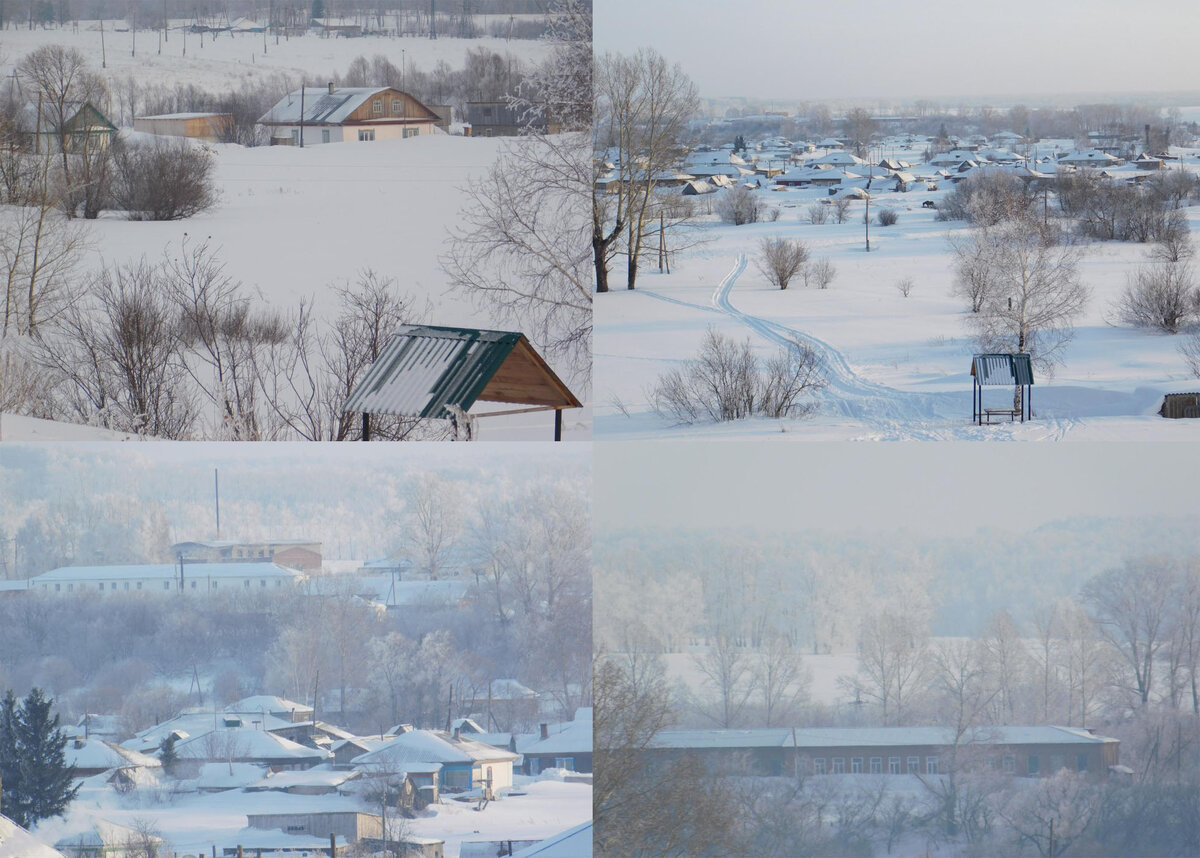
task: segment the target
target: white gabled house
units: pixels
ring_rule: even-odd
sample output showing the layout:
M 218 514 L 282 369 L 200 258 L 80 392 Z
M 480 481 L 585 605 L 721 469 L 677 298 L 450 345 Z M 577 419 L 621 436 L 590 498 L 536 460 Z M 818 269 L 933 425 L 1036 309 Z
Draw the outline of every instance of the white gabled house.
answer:
M 513 786 L 513 764 L 520 755 L 463 737 L 460 732 L 451 733 L 427 730 L 413 730 L 401 734 L 375 751 L 357 757 L 353 761 L 354 766 L 367 772 L 378 771 L 385 768 L 397 771 L 407 771 L 412 767 L 440 763 L 438 775 L 439 787 L 443 789 L 472 789 L 488 786 L 494 790 Z
M 391 87 L 336 87 L 331 83 L 326 87 L 306 87 L 289 93 L 259 119 L 259 124 L 269 129 L 271 145 L 299 145 L 302 139 L 305 146 L 332 142 L 369 141 L 406 138 L 435 133 L 438 118 L 437 114 L 411 95 Z

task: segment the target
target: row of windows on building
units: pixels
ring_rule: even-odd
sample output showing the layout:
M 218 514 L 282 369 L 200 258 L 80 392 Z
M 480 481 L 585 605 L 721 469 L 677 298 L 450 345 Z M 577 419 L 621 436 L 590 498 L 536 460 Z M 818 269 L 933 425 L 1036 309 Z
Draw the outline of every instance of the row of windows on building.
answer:
M 97 587 L 98 591 L 108 591 L 116 591 L 121 588 L 126 591 L 143 589 L 143 581 L 129 582 L 117 582 L 98 582 Z M 177 582 L 165 579 L 162 583 L 162 589 L 168 591 L 174 588 Z M 208 580 L 206 585 L 208 589 L 217 589 L 220 582 L 215 580 Z M 189 589 L 198 590 L 197 580 L 188 581 Z M 244 579 L 243 584 L 244 589 L 250 589 L 252 585 L 251 579 Z M 54 592 L 61 592 L 63 588 L 63 583 L 54 583 Z M 260 588 L 266 588 L 268 584 L 267 579 L 259 579 Z M 74 583 L 68 582 L 65 590 L 71 593 L 74 589 Z M 87 584 L 80 582 L 80 592 L 89 589 Z M 274 583 L 276 587 L 282 587 L 283 579 L 276 579 Z M 41 584 L 43 590 L 49 590 L 49 584 Z M 131 589 L 131 583 L 135 585 Z M 118 586 L 123 583 L 123 587 Z
M 888 756 L 887 761 L 887 774 L 922 774 L 922 758 L 918 756 Z M 819 756 L 811 759 L 813 775 L 846 774 L 846 757 L 832 757 L 827 759 Z M 868 757 L 849 757 L 850 765 L 848 772 L 857 775 L 866 771 L 872 774 L 884 774 L 884 756 Z M 1017 755 L 1007 754 L 1000 758 L 991 757 L 987 761 L 988 770 L 1016 774 Z M 1031 754 L 1026 757 L 1026 774 L 1036 775 L 1041 773 L 1041 758 Z M 939 757 L 934 755 L 924 757 L 924 773 L 930 775 L 939 774 Z M 1053 772 L 1066 768 L 1066 756 L 1061 754 L 1051 754 L 1049 758 L 1049 771 Z M 1088 772 L 1088 758 L 1086 754 L 1077 754 L 1075 760 L 1076 772 Z M 864 761 L 870 768 L 864 770 Z
M 395 117 L 405 116 L 403 99 L 392 99 L 390 105 L 391 115 Z M 384 113 L 384 99 L 373 99 L 371 110 L 373 116 L 382 116 Z
M 358 129 L 358 140 L 361 142 L 369 142 L 376 140 L 375 129 Z M 402 131 L 402 139 L 408 139 L 419 135 L 419 128 L 404 128 Z M 323 142 L 329 143 L 329 130 L 322 130 Z

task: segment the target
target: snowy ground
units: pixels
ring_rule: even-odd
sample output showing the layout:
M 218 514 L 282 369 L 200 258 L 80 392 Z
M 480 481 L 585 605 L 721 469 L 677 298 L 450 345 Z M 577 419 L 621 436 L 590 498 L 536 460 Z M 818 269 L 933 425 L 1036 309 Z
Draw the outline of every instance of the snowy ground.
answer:
M 123 797 L 105 783 L 102 775 L 84 780 L 84 786 L 66 817 L 47 820 L 32 832 L 47 844 L 90 828 L 93 817 L 133 828 L 150 827 L 167 841 L 173 854 L 208 855 L 215 844 L 217 851 L 240 844 L 252 849 L 255 839 L 271 833 L 246 829 L 246 813 L 293 813 L 358 810 L 377 813 L 354 798 L 342 796 L 303 796 L 272 792 L 248 793 L 240 789 L 216 793 L 183 793 L 173 796 L 166 790 L 142 790 Z M 464 840 L 541 840 L 591 818 L 592 789 L 589 783 L 566 783 L 558 771 L 537 778 L 515 777 L 514 789 L 525 795 L 510 795 L 489 804 L 483 811 L 474 811 L 475 803 L 459 803 L 446 796 L 417 819 L 407 821 L 407 834 L 446 840 L 445 858 L 456 858 Z M 277 842 L 275 835 L 258 843 Z
M 358 38 L 324 38 L 314 35 L 286 38 L 267 35 L 265 54 L 263 33 L 229 33 L 198 35 L 171 30 L 160 51 L 159 31 L 129 32 L 126 21 L 104 21 L 103 45 L 98 21 L 81 21 L 78 28 L 38 29 L 11 28 L 0 31 L 0 44 L 3 48 L 1 67 L 7 75 L 24 54 L 45 44 L 60 44 L 80 51 L 95 70 L 105 76 L 113 89 L 132 74 L 142 83 L 172 87 L 183 83 L 214 91 L 239 88 L 242 84 L 283 72 L 299 86 L 301 81 L 320 86 L 330 73 L 344 73 L 355 57 L 387 56 L 395 66 L 430 71 L 442 59 L 452 68 L 460 68 L 467 51 L 480 48 L 535 63 L 546 55 L 546 45 L 536 40 L 508 40 L 492 38 L 460 39 L 443 35 L 438 38 L 365 36 Z M 492 16 L 476 16 L 486 29 Z M 193 22 L 172 21 L 174 27 Z
M 1179 338 L 1111 324 L 1114 303 L 1134 266 L 1145 258 L 1146 246 L 1112 242 L 1088 246 L 1080 271 L 1093 296 L 1055 377 L 1035 376 L 1032 422 L 979 427 L 972 425 L 970 362 L 974 350 L 960 300 L 950 294 L 953 277 L 946 235 L 965 228 L 961 222 L 941 223 L 920 203 L 947 194 L 946 188 L 932 192 L 878 192 L 870 207 L 894 206 L 900 222 L 887 228 L 871 223 L 871 252 L 865 252 L 863 202 L 853 203 L 848 223 L 811 225 L 806 212 L 825 190 L 759 192 L 782 212 L 778 222 L 732 227 L 710 218 L 709 241 L 677 258 L 669 275 L 643 270 L 636 292 L 619 289 L 600 297 L 595 310 L 594 382 L 598 436 L 623 440 L 662 438 L 852 440 L 1194 440 L 1194 428 L 1186 421 L 1163 420 L 1156 415 L 1163 393 L 1200 389 L 1177 350 Z M 648 391 L 661 374 L 695 355 L 709 327 L 740 340 L 748 338 L 765 357 L 786 340 L 800 340 L 815 348 L 826 364 L 830 384 L 821 394 L 818 416 L 805 420 L 751 420 L 714 425 L 674 426 L 651 410 Z M 760 239 L 769 235 L 801 239 L 809 245 L 813 258 L 829 257 L 838 274 L 828 290 L 806 289 L 796 281 L 784 292 L 770 285 L 753 264 Z M 1000 405 L 1010 391 L 989 388 L 984 403 Z M 1186 211 L 1194 233 L 1200 226 L 1200 206 Z M 907 298 L 895 286 L 904 277 L 916 284 Z
M 177 222 L 131 222 L 109 213 L 92 223 L 88 269 L 179 253 L 181 241 L 208 241 L 219 253 L 228 274 L 269 305 L 287 310 L 303 299 L 313 305 L 319 318 L 338 311 L 328 286 L 352 281 L 365 269 L 395 280 L 419 307 L 429 306 L 422 320 L 430 324 L 509 329 L 486 308 L 475 307 L 466 297 L 450 293 L 439 262 L 448 234 L 468 200 L 462 190 L 471 179 L 484 175 L 506 142 L 496 138 L 468 138 L 438 134 L 407 140 L 322 145 L 303 148 L 214 146 L 220 203 L 208 212 Z M 537 61 L 546 51 L 542 42 L 481 39 L 326 39 L 309 36 L 267 44 L 270 68 L 297 74 L 343 70 L 355 56 L 383 53 L 399 65 L 402 49 L 408 62 L 431 67 L 439 58 L 458 68 L 467 50 L 484 47 Z M 249 57 L 262 47 L 262 35 L 224 35 L 199 50 L 197 37 L 189 37 L 188 57 L 156 54 L 157 36 L 139 32 L 139 57 L 114 49 L 112 32 L 106 34 L 110 76 L 115 85 L 122 74 L 136 73 L 143 81 L 170 83 L 177 80 L 215 89 L 237 86 L 241 80 L 266 70 L 261 55 L 253 65 Z M 4 57 L 11 63 L 36 46 L 57 41 L 82 50 L 98 70 L 101 60 L 99 33 L 83 26 L 78 30 L 0 31 Z M 553 414 L 532 413 L 479 421 L 480 440 L 548 440 L 553 438 Z M 84 440 L 77 431 L 4 416 L 3 440 Z M 587 440 L 592 435 L 590 406 L 564 412 L 564 440 Z M 587 395 L 563 367 L 554 367 L 581 398 Z M 182 50 L 182 34 L 171 33 L 169 44 Z M 481 403 L 471 413 L 509 408 Z

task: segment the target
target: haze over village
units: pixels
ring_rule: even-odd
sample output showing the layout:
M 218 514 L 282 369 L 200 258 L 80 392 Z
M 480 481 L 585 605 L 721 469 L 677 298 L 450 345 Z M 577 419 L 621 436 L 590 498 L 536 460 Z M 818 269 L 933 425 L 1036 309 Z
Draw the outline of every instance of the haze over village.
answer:
M 32 827 L 38 839 L 70 855 L 258 851 L 384 850 L 413 855 L 484 855 L 510 841 L 517 848 L 565 835 L 591 817 L 589 458 L 569 448 L 554 456 L 492 445 L 386 448 L 392 453 L 354 454 L 362 445 L 304 454 L 300 445 L 257 454 L 226 444 L 158 454 L 121 445 L 80 448 L 8 445 L 3 448 L 0 519 L 0 684 L 52 694 L 78 791 L 61 813 Z M 5 774 L 4 813 L 28 813 L 20 781 Z M 37 702 L 25 698 L 17 707 L 29 713 Z

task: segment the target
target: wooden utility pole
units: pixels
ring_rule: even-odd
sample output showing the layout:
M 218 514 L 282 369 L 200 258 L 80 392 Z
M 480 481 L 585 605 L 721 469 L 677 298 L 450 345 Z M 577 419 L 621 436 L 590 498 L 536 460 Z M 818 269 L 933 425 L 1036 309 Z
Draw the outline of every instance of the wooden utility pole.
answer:
M 299 127 L 299 147 L 304 148 L 303 130 L 304 126 L 305 87 L 305 83 L 302 79 L 301 86 L 301 101 Z

